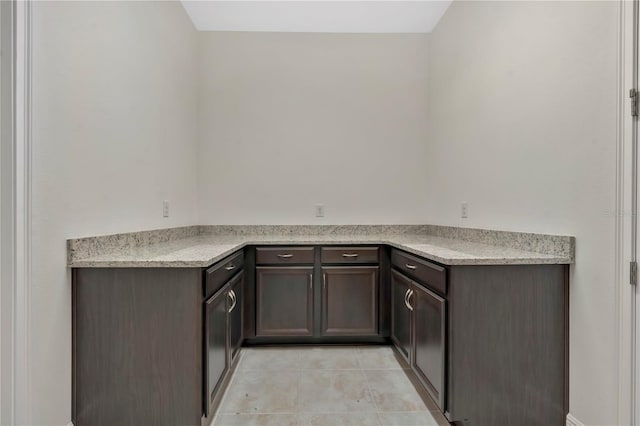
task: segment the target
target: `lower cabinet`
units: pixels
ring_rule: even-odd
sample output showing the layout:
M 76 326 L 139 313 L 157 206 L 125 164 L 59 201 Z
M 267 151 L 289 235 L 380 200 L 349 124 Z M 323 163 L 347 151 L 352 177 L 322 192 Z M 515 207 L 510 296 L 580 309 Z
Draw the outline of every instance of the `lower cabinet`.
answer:
M 355 336 L 378 335 L 378 306 L 379 282 L 378 284 L 379 266 L 350 266 L 346 267 L 322 267 L 323 276 L 322 297 L 322 336 Z
M 392 328 L 392 340 L 397 349 L 405 358 L 426 389 L 441 409 L 445 408 L 444 396 L 446 351 L 445 342 L 446 300 L 400 273 L 392 270 Z
M 205 396 L 204 401 L 204 413 L 207 418 L 213 413 L 216 403 L 222 392 L 222 386 L 242 343 L 242 309 L 243 283 L 244 273 L 240 272 L 210 298 L 205 303 L 205 313 L 204 346 L 205 350 L 204 363 L 205 372 L 204 379 Z
M 411 311 L 407 301 L 408 296 L 412 285 L 411 280 L 392 269 L 391 278 L 391 339 L 398 350 L 408 363 L 410 361 L 411 347 L 412 343 L 411 336 Z
M 292 267 L 285 266 L 281 267 L 256 267 L 256 336 L 313 336 L 313 267 L 309 266 Z
M 214 403 L 215 396 L 229 368 L 229 360 L 227 354 L 228 306 L 228 285 L 205 302 L 205 400 L 204 409 L 206 417 L 211 414 L 211 408 Z
M 413 347 L 412 368 L 440 408 L 444 408 L 445 361 L 445 329 L 446 315 L 444 299 L 419 285 L 413 284 L 408 303 L 413 309 Z
M 229 353 L 230 361 L 233 362 L 239 353 L 243 340 L 243 327 L 244 285 L 244 274 L 242 273 L 230 282 L 231 305 L 229 309 Z

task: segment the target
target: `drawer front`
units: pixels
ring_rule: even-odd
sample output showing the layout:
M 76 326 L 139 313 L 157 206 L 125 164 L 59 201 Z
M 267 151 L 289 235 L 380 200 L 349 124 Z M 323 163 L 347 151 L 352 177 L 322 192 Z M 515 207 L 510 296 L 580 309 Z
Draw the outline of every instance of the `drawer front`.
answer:
M 325 264 L 347 264 L 370 263 L 378 263 L 379 259 L 379 251 L 378 247 L 322 247 L 321 255 L 322 263 Z
M 394 268 L 425 285 L 442 294 L 446 294 L 446 269 L 443 267 L 420 258 L 405 253 L 397 250 L 392 250 L 391 257 L 391 262 Z
M 205 298 L 208 298 L 221 288 L 231 278 L 238 272 L 243 269 L 244 261 L 244 254 L 242 250 L 236 253 L 235 253 L 210 267 L 205 274 L 205 289 L 204 294 Z
M 256 250 L 256 263 L 260 265 L 273 264 L 271 265 L 292 264 L 314 264 L 314 247 L 258 247 Z

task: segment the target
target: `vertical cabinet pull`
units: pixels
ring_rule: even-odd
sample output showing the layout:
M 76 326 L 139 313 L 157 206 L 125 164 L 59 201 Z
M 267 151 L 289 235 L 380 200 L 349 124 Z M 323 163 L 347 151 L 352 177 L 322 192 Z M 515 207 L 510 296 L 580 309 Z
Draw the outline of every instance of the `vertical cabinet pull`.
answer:
M 312 289 L 313 289 L 313 274 L 311 274 L 313 273 L 309 274 L 309 288 Z
M 323 275 L 323 290 L 326 290 L 326 283 L 327 275 L 325 272 Z
M 235 308 L 237 303 L 237 299 L 234 291 L 232 290 L 230 290 L 228 294 L 232 301 L 232 305 L 229 310 L 229 313 L 231 313 L 234 309 Z
M 409 302 L 409 298 L 413 295 L 413 290 L 409 289 L 407 289 L 404 300 L 406 307 L 411 311 L 413 311 L 413 307 L 411 306 Z

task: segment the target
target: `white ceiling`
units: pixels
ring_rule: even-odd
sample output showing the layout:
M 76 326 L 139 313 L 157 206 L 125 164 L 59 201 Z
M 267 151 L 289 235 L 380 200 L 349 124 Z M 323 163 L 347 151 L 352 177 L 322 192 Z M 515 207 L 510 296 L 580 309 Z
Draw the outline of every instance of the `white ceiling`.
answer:
M 193 1 L 183 0 L 182 4 L 198 30 L 205 31 L 253 31 L 276 32 L 320 32 L 343 33 L 430 33 L 450 5 L 451 0 L 439 1 L 246 1 L 241 0 L 229 1 L 217 1 L 207 0 Z

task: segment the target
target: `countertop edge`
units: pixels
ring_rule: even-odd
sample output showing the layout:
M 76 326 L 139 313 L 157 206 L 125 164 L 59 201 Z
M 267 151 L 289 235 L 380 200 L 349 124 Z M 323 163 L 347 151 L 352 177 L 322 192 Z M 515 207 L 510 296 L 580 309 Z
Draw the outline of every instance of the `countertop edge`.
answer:
M 445 258 L 389 240 L 378 240 L 354 242 L 350 241 L 341 242 L 335 241 L 330 242 L 321 240 L 297 241 L 293 242 L 289 241 L 275 240 L 270 242 L 246 240 L 206 260 L 189 261 L 169 260 L 164 261 L 124 260 L 118 260 L 82 259 L 68 262 L 68 268 L 206 268 L 239 250 L 251 245 L 280 245 L 284 244 L 297 245 L 347 245 L 351 244 L 358 245 L 387 245 L 438 263 L 449 266 L 498 265 L 522 265 L 545 264 L 559 264 L 570 265 L 575 263 L 574 259 L 541 254 L 537 258 L 533 252 L 531 256 L 520 258 L 498 258 L 486 257 L 455 259 Z

